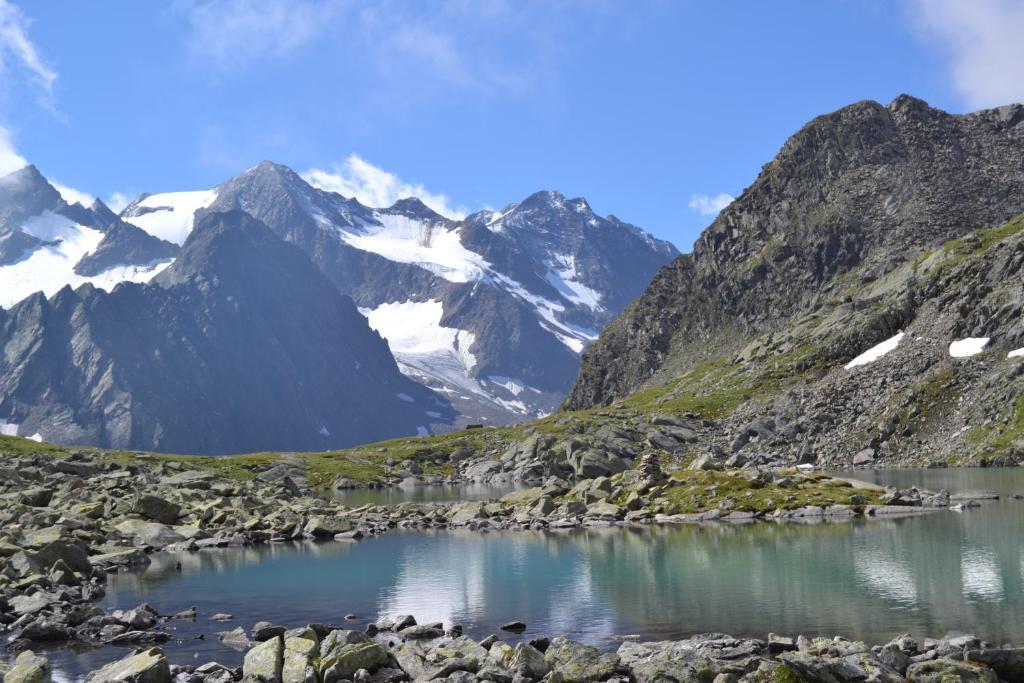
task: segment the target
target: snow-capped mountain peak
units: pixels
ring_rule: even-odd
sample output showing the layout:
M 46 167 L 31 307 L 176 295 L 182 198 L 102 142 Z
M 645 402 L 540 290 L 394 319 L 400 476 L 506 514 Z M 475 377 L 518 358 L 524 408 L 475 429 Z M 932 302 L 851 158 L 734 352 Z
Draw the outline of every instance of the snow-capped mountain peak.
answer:
M 0 254 L 25 248 L 20 242 L 37 240 L 28 246 L 61 262 L 61 267 L 36 265 L 16 272 L 22 283 L 4 302 L 7 306 L 33 291 L 89 282 L 108 289 L 121 280 L 147 281 L 172 262 L 177 246 L 185 243 L 198 219 L 208 214 L 240 210 L 259 220 L 285 241 L 298 245 L 340 291 L 351 297 L 376 330 L 386 338 L 404 373 L 445 394 L 467 422 L 508 422 L 553 411 L 575 377 L 581 354 L 608 321 L 644 288 L 657 269 L 676 256 L 674 248 L 617 219 L 597 216 L 584 198 L 568 198 L 555 191 L 540 191 L 499 211 L 479 211 L 459 221 L 442 217 L 413 196 L 383 208 L 366 207 L 355 199 L 315 188 L 288 167 L 266 160 L 213 188 L 142 195 L 116 217 L 101 202 L 71 210 L 35 168 L 0 182 L 0 199 L 8 187 L 31 188 L 25 195 L 66 222 L 46 224 L 53 236 L 34 223 L 14 236 L 0 234 Z M 17 270 L 0 268 L 1 287 Z M 43 210 L 22 198 L 17 203 L 40 215 Z M 9 214 L 22 225 L 28 218 L 5 213 L 0 202 L 0 222 Z

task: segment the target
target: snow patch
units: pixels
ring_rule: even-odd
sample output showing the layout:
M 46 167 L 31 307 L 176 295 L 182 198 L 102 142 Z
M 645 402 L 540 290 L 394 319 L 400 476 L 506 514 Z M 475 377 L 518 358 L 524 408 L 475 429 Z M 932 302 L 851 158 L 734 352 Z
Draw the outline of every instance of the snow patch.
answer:
M 193 227 L 195 212 L 209 206 L 216 200 L 217 190 L 209 190 L 165 193 L 151 195 L 137 202 L 122 218 L 153 236 L 179 245 L 183 244 Z
M 974 356 L 982 352 L 989 342 L 991 338 L 964 338 L 966 339 L 957 340 L 951 343 L 949 347 L 949 356 L 956 358 L 962 358 Z
M 103 239 L 103 232 L 77 224 L 67 218 L 49 211 L 28 220 L 22 227 L 23 231 L 39 239 L 57 244 L 37 248 L 26 257 L 15 263 L 0 267 L 0 307 L 7 308 L 40 290 L 49 298 L 66 285 L 76 288 L 86 282 L 108 291 L 122 281 L 147 282 L 171 263 L 172 259 L 154 262 L 143 266 L 116 266 L 95 276 L 83 277 L 74 272 L 75 265 L 86 255 L 94 251 Z
M 321 436 L 326 437 L 330 437 L 330 433 L 326 426 L 322 426 L 318 432 Z
M 37 442 L 42 442 L 43 439 L 41 433 L 38 432 L 28 437 L 26 437 L 30 440 Z
M 440 224 L 421 221 L 399 215 L 377 214 L 380 226 L 367 225 L 361 232 L 342 231 L 341 236 L 344 241 L 355 248 L 374 253 L 395 262 L 417 265 L 450 282 L 462 283 L 484 279 L 490 265 L 481 256 L 463 246 L 457 230 L 447 230 Z
M 527 388 L 525 382 L 519 379 L 502 376 L 488 376 L 487 380 L 494 384 L 502 387 L 514 396 L 518 396 Z
M 1011 351 L 1007 354 L 1007 358 L 1024 357 L 1024 347 L 1017 349 Z
M 400 399 L 407 402 L 414 402 L 414 398 L 409 395 L 403 392 L 404 393 L 398 393 L 397 396 Z
M 847 363 L 843 368 L 847 369 L 868 364 L 877 360 L 897 347 L 904 336 L 903 331 L 896 335 L 878 344 L 859 355 Z
M 17 436 L 20 425 L 16 423 L 12 423 L 2 419 L 0 419 L 0 435 L 9 436 Z
M 366 316 L 371 327 L 385 338 L 403 373 L 416 377 L 432 377 L 446 384 L 476 393 L 482 392 L 479 385 L 469 374 L 477 362 L 470 350 L 476 336 L 465 330 L 441 326 L 444 305 L 437 299 L 423 302 L 408 301 L 383 304 L 374 309 L 359 309 Z
M 604 310 L 600 303 L 602 294 L 578 281 L 579 275 L 576 269 L 575 259 L 573 255 L 564 254 L 555 256 L 555 261 L 546 275 L 546 279 L 559 293 L 565 299 L 577 305 L 586 306 L 596 311 Z
M 417 426 L 417 436 L 426 436 L 430 435 L 429 429 L 425 426 Z

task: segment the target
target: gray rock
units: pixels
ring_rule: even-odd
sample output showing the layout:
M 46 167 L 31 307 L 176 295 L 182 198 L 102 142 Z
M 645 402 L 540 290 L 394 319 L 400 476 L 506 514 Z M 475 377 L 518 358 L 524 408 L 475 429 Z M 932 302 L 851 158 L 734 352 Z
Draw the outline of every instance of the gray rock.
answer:
M 180 514 L 181 506 L 156 495 L 144 493 L 136 496 L 133 502 L 132 511 L 148 519 L 165 524 L 175 524 Z
M 5 673 L 2 683 L 48 683 L 51 679 L 51 668 L 47 659 L 29 650 L 20 653 L 15 660 L 12 668 Z
M 281 635 L 277 635 L 251 648 L 244 657 L 242 683 L 282 683 L 281 675 L 284 656 L 284 640 Z
M 86 679 L 87 683 L 170 683 L 172 679 L 169 665 L 163 651 L 159 648 L 151 648 L 108 664 L 97 671 L 90 674 Z
M 915 663 L 910 665 L 906 672 L 907 680 L 916 683 L 999 683 L 999 678 L 993 670 L 981 667 L 964 662 L 947 659 L 937 659 L 935 660 Z
M 618 655 L 601 651 L 594 647 L 559 637 L 553 639 L 543 657 L 552 670 L 560 674 L 566 683 L 582 683 L 586 681 L 604 680 L 615 672 L 620 660 Z

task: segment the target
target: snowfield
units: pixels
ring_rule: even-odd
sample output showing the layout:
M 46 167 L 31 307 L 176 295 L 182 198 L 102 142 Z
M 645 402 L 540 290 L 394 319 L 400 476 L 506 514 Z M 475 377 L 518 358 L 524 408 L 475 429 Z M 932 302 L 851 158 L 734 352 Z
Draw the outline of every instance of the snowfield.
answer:
M 210 190 L 166 193 L 150 195 L 141 200 L 122 216 L 124 220 L 142 229 L 153 236 L 181 246 L 193 228 L 195 211 L 209 206 L 216 200 L 217 190 Z
M 87 283 L 108 291 L 122 281 L 147 282 L 171 263 L 170 259 L 142 266 L 117 266 L 95 276 L 85 277 L 74 273 L 74 266 L 86 255 L 95 250 L 103 239 L 103 232 L 77 224 L 65 217 L 47 212 L 27 221 L 22 227 L 23 231 L 39 239 L 58 244 L 38 248 L 20 261 L 0 268 L 0 307 L 6 308 L 41 290 L 48 298 L 67 285 L 74 288 Z
M 869 364 L 897 348 L 905 333 L 901 332 L 896 335 L 878 344 L 859 355 L 847 363 L 843 368 L 848 369 Z
M 602 294 L 578 281 L 579 275 L 576 269 L 575 258 L 571 255 L 557 255 L 555 264 L 552 264 L 551 269 L 546 276 L 547 281 L 567 300 L 577 305 L 586 306 L 596 311 L 604 311 L 600 303 Z
M 964 338 L 966 339 L 956 340 L 949 345 L 949 356 L 956 358 L 962 358 L 974 356 L 982 352 L 989 342 L 991 338 Z
M 1008 353 L 1007 358 L 1024 357 L 1024 347 L 1017 349 L 1013 350 Z
M 449 230 L 403 216 L 377 214 L 380 226 L 365 226 L 362 232 L 341 231 L 341 236 L 344 241 L 355 248 L 377 254 L 391 261 L 419 266 L 450 282 L 461 283 L 482 280 L 491 266 L 480 255 L 467 249 L 462 245 L 458 231 Z
M 406 301 L 383 304 L 374 309 L 359 309 L 366 316 L 371 327 L 385 338 L 404 373 L 408 375 L 433 377 L 445 383 L 475 392 L 480 391 L 479 385 L 468 375 L 477 362 L 470 349 L 476 337 L 468 331 L 440 326 L 444 306 L 437 299 L 423 302 Z

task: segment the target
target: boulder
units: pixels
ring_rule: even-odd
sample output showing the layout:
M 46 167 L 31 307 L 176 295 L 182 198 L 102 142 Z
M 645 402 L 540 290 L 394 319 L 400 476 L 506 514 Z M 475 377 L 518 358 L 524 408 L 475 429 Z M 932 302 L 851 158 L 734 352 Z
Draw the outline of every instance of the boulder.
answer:
M 316 538 L 320 538 L 333 537 L 338 534 L 352 530 L 352 523 L 348 518 L 337 516 L 314 515 L 310 517 L 303 529 L 304 534 Z
M 132 512 L 151 520 L 165 524 L 172 524 L 178 520 L 182 506 L 152 494 L 143 493 L 136 496 L 132 505 Z
M 852 463 L 854 467 L 866 466 L 874 462 L 875 456 L 875 450 L 872 448 L 867 448 L 858 452 L 853 456 Z
M 478 519 L 485 519 L 487 514 L 483 504 L 478 502 L 469 502 L 453 505 L 451 508 L 449 522 L 450 526 L 462 526 Z
M 287 630 L 284 626 L 274 624 L 264 621 L 255 623 L 252 629 L 252 639 L 258 642 L 263 642 L 275 637 L 284 635 Z
M 137 544 L 138 543 L 159 548 L 186 540 L 183 536 L 161 523 L 134 519 L 126 519 L 115 525 L 116 529 L 126 536 L 133 538 Z
M 85 679 L 89 683 L 170 683 L 172 679 L 169 665 L 163 651 L 159 648 L 154 647 L 137 653 L 111 663 L 92 673 Z
M 536 648 L 527 643 L 517 643 L 507 666 L 512 673 L 520 676 L 537 680 L 541 679 L 550 672 L 550 666 L 545 659 L 545 655 Z
M 77 545 L 64 541 L 57 540 L 45 545 L 34 554 L 33 558 L 43 570 L 51 568 L 58 561 L 63 561 L 70 569 L 79 574 L 88 576 L 93 568 L 86 551 Z
M 359 631 L 343 630 L 336 630 L 329 633 L 324 639 L 320 648 L 319 672 L 323 683 L 333 683 L 340 680 L 352 678 L 357 671 L 364 670 L 372 672 L 378 669 L 392 664 L 392 658 L 384 647 Z
M 543 657 L 551 669 L 561 675 L 565 683 L 581 683 L 606 679 L 614 673 L 620 660 L 618 655 L 601 651 L 597 648 L 560 637 L 553 639 Z
M 1024 648 L 1006 648 L 1000 649 L 987 648 L 967 650 L 966 660 L 971 663 L 979 663 L 992 669 L 1002 679 L 1008 681 L 1024 681 Z
M 914 663 L 909 666 L 906 673 L 907 680 L 916 683 L 948 683 L 952 682 L 963 683 L 999 683 L 999 678 L 993 670 L 969 663 L 947 659 L 936 659 L 936 660 Z
M 284 655 L 284 640 L 282 636 L 278 635 L 259 644 L 249 650 L 244 657 L 242 683 L 282 683 L 281 675 Z
M 625 512 L 621 507 L 606 501 L 599 501 L 588 506 L 586 510 L 586 515 L 603 519 L 619 520 L 624 516 Z
M 6 672 L 3 678 L 4 683 L 50 683 L 51 668 L 47 659 L 27 650 L 20 653 L 15 660 L 12 668 Z
M 283 683 L 318 683 L 318 677 L 315 662 L 319 655 L 319 638 L 313 629 L 307 627 L 296 634 L 286 637 L 284 643 L 284 652 L 281 677 Z

